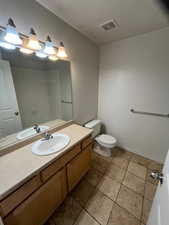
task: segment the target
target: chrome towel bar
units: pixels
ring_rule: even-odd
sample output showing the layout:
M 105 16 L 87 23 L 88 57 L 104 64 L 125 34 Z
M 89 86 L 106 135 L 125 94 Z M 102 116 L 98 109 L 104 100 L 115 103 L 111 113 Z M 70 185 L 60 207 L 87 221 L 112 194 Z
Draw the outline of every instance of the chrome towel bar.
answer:
M 61 103 L 72 104 L 72 102 L 70 101 L 66 101 L 62 100 Z
M 169 114 L 165 114 L 155 113 L 140 111 L 137 111 L 133 109 L 129 110 L 133 113 L 146 115 L 155 116 L 169 118 Z

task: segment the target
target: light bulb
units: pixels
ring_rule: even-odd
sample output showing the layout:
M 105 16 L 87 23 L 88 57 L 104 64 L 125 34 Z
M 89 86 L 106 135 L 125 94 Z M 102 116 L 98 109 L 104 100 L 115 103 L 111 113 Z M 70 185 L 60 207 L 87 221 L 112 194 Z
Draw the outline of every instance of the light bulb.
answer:
M 47 41 L 46 39 L 45 45 L 43 51 L 45 53 L 49 55 L 55 55 L 56 53 L 55 49 L 54 48 L 53 44 L 49 36 L 47 36 Z
M 8 20 L 8 24 L 5 31 L 3 32 L 4 38 L 5 41 L 9 43 L 17 45 L 21 45 L 22 43 L 22 41 L 20 37 L 19 36 L 18 32 L 16 31 L 16 27 L 12 19 L 11 18 Z
M 42 52 L 37 52 L 35 53 L 37 57 L 42 58 L 46 58 L 48 56 Z
M 2 41 L 0 41 L 0 47 L 11 50 L 17 49 L 15 48 L 17 47 L 9 43 Z
M 32 54 L 33 52 L 34 51 L 26 48 L 20 48 L 19 51 L 25 54 Z
M 9 43 L 17 45 L 21 45 L 22 43 L 22 41 L 19 36 L 18 33 L 17 33 L 15 28 L 9 25 L 8 25 L 5 32 L 4 36 L 4 40 L 8 42 Z
M 30 35 L 29 37 L 24 39 L 23 43 L 23 47 L 26 48 L 36 51 L 36 50 L 40 50 L 41 48 L 41 46 L 35 32 L 33 28 L 31 28 Z
M 68 57 L 68 56 L 65 49 L 63 42 L 60 42 L 60 46 L 57 53 L 57 57 L 62 58 L 63 58 L 63 59 Z
M 58 60 L 58 57 L 56 55 L 52 55 L 48 57 L 50 60 L 54 61 Z

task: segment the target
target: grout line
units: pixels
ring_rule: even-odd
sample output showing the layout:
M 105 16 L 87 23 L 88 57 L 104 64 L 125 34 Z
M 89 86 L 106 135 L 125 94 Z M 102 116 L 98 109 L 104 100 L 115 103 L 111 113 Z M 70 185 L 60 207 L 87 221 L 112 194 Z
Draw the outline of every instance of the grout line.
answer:
M 91 214 L 88 210 L 84 208 L 84 211 L 92 217 L 97 223 L 101 225 L 101 223 Z M 87 225 L 87 224 L 86 223 L 86 225 Z
M 73 196 L 71 197 L 79 204 L 82 209 L 79 214 L 76 218 L 72 225 L 74 225 L 76 222 L 78 218 L 82 212 L 84 210 L 88 215 L 89 213 L 89 217 L 90 216 L 100 225 L 102 224 L 98 221 L 97 220 L 94 216 L 93 218 L 93 214 L 92 216 L 91 213 L 85 208 L 87 204 L 90 199 L 90 197 L 85 204 L 85 205 L 82 206 Z M 91 196 L 92 196 L 96 188 L 95 188 L 91 194 Z
M 127 186 L 124 184 L 121 185 L 123 186 L 136 194 L 143 198 L 144 196 L 144 194 L 141 194 L 137 192 L 131 188 Z
M 140 222 L 142 222 L 141 219 L 141 216 L 140 218 L 140 219 L 139 219 L 125 208 L 120 205 L 116 202 L 114 203 L 124 210 L 129 214 Z

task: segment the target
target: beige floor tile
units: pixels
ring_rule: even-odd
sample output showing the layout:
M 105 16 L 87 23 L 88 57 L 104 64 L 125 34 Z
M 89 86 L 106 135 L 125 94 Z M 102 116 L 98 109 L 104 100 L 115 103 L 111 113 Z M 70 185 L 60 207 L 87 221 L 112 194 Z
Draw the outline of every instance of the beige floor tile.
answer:
M 103 176 L 104 175 L 97 170 L 92 168 L 91 168 L 87 174 L 86 174 L 85 178 L 88 182 L 94 186 L 96 186 L 101 180 Z
M 74 225 L 99 225 L 99 223 L 94 220 L 84 209 L 80 214 L 77 220 Z M 69 225 L 68 223 L 67 225 Z
M 145 198 L 151 200 L 153 200 L 156 190 L 157 186 L 151 183 L 147 182 L 146 181 L 145 188 Z
M 127 171 L 113 164 L 111 164 L 109 168 L 107 170 L 105 174 L 107 176 L 120 182 L 122 182 L 124 178 L 126 172 Z
M 72 197 L 79 202 L 80 205 L 83 206 L 85 205 L 93 193 L 95 189 L 95 187 L 87 182 L 86 180 L 82 180 L 76 187 L 73 191 L 72 193 Z
M 144 195 L 144 191 L 145 181 L 142 179 L 138 177 L 137 177 L 129 172 L 128 171 L 123 182 L 124 185 L 131 189 L 139 194 Z
M 129 161 L 124 158 L 117 156 L 112 156 L 112 163 L 119 167 L 119 168 L 126 169 L 127 169 L 129 162 Z
M 148 167 L 148 168 L 152 170 L 154 170 L 161 171 L 162 169 L 162 164 L 156 162 L 152 160 L 151 159 Z
M 91 163 L 91 167 L 97 170 L 101 173 L 104 174 L 105 173 L 109 166 L 109 165 L 106 161 L 98 160 L 92 160 Z
M 72 198 L 71 197 L 67 197 L 63 204 L 59 207 L 51 217 L 47 223 L 44 225 L 50 224 L 50 225 L 54 224 L 61 225 L 73 225 L 77 217 L 80 213 L 82 209 L 78 203 Z
M 149 159 L 146 158 L 142 156 L 135 154 L 134 153 L 131 159 L 131 161 L 132 161 L 146 167 L 148 167 L 149 163 Z
M 126 187 L 122 185 L 117 199 L 117 203 L 123 208 L 124 208 L 133 215 L 139 219 L 141 218 L 141 214 L 142 208 L 143 199 L 142 196 L 134 192 Z
M 146 182 L 149 182 L 153 184 L 157 185 L 159 181 L 154 179 L 150 176 L 152 172 L 159 172 L 156 170 L 152 170 L 148 169 L 147 172 L 146 178 Z
M 127 151 L 119 147 L 115 147 L 112 152 L 112 159 L 114 157 L 118 157 L 123 158 L 129 160 L 130 160 L 133 154 L 133 153 Z
M 120 187 L 121 184 L 115 180 L 113 180 L 110 178 L 106 176 L 105 175 L 98 185 L 98 187 L 97 188 L 107 196 L 113 200 L 115 201 L 117 197 Z
M 133 215 L 132 215 L 127 211 L 118 206 L 119 205 L 114 204 L 110 215 L 109 220 L 107 225 L 140 225 L 139 219 L 138 221 Z
M 144 199 L 143 206 L 142 221 L 142 222 L 146 224 L 148 219 L 149 214 L 151 209 L 152 203 L 153 202 L 146 199 Z
M 128 171 L 131 173 L 132 173 L 137 176 L 145 180 L 146 178 L 147 171 L 146 167 L 139 165 L 138 163 L 130 162 L 128 167 Z
M 106 225 L 108 221 L 109 216 L 113 206 L 113 201 L 106 197 L 102 192 L 98 191 L 97 191 L 93 197 L 89 200 L 85 208 L 89 213 L 93 217 L 102 225 Z

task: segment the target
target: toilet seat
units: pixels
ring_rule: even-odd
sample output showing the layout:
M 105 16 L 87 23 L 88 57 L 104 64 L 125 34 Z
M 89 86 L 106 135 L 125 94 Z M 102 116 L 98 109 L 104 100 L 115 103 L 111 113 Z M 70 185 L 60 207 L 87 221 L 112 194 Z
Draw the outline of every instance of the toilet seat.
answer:
M 111 145 L 115 143 L 116 141 L 116 139 L 110 135 L 104 134 L 100 135 L 99 134 L 98 138 L 101 143 L 106 144 L 110 144 Z
M 110 135 L 103 134 L 98 136 L 94 139 L 100 144 L 100 145 L 106 148 L 110 148 L 110 149 L 114 147 L 117 141 L 115 138 Z

